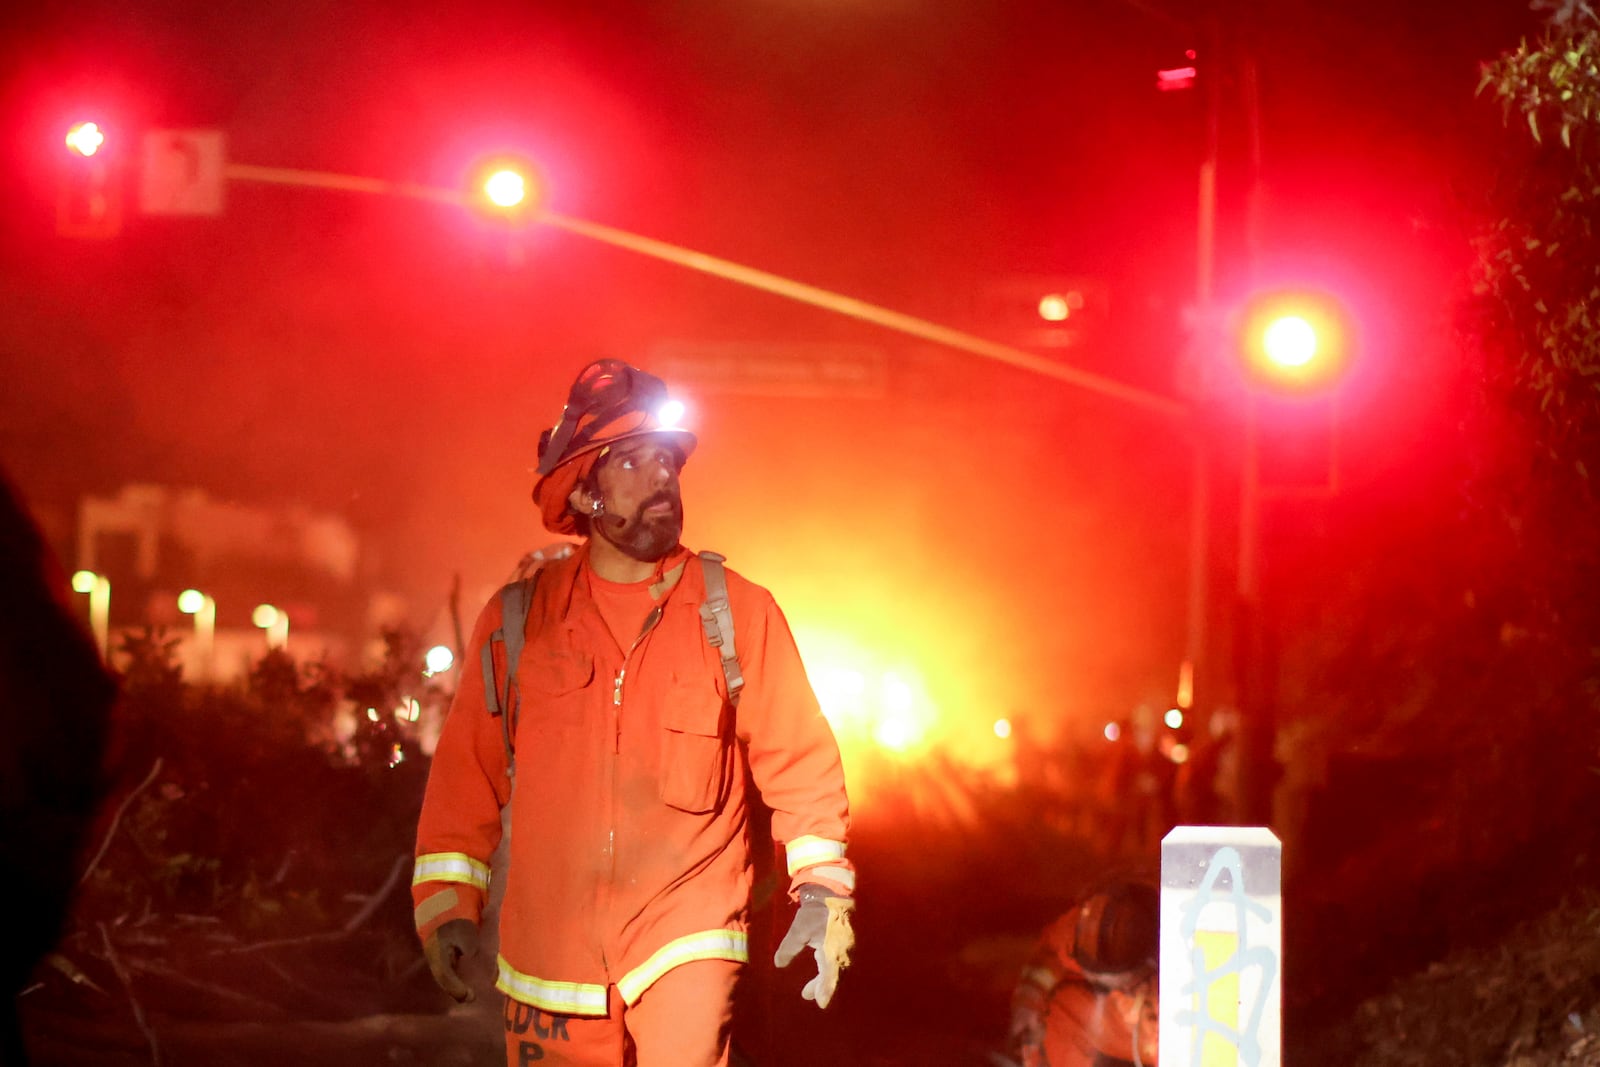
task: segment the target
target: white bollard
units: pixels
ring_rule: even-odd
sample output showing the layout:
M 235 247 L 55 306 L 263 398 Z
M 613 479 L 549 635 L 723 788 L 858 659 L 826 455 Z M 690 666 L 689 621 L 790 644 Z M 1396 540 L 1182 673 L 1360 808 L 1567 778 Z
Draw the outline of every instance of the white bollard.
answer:
M 1281 842 L 1269 829 L 1257 827 L 1176 826 L 1163 840 L 1161 870 L 1159 1057 L 1162 1067 L 1277 1067 L 1281 1064 L 1282 950 Z

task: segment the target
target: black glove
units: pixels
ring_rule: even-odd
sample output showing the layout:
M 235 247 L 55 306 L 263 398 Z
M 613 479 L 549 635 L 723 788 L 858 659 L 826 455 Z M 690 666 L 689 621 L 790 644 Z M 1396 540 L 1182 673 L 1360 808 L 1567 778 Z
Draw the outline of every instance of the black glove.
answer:
M 424 954 L 433 978 L 443 991 L 459 1003 L 475 1000 L 475 992 L 462 978 L 457 967 L 462 958 L 477 956 L 479 944 L 479 933 L 477 925 L 467 918 L 456 918 L 441 924 L 424 942 Z
M 850 919 L 855 903 L 853 899 L 836 895 L 819 885 L 808 883 L 801 886 L 799 892 L 800 906 L 790 927 L 775 953 L 774 962 L 777 967 L 786 967 L 804 947 L 812 947 L 818 968 L 817 976 L 810 980 L 802 990 L 802 998 L 815 1001 L 819 1008 L 826 1008 L 835 991 L 840 971 L 849 964 L 854 937 Z

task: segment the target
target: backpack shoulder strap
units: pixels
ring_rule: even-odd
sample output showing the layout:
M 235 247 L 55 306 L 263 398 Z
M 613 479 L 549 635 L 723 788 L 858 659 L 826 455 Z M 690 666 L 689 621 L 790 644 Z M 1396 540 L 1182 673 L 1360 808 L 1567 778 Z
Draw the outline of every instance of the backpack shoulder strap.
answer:
M 709 551 L 703 551 L 698 554 L 702 562 L 707 595 L 699 610 L 708 643 L 719 652 L 730 704 L 737 707 L 744 682 L 737 653 L 734 628 L 722 555 Z
M 499 591 L 502 619 L 501 626 L 491 634 L 481 651 L 481 665 L 483 673 L 486 709 L 490 715 L 501 719 L 502 738 L 507 752 L 507 776 L 514 776 L 514 752 L 512 739 L 515 731 L 515 717 L 520 707 L 520 697 L 516 677 L 517 666 L 526 640 L 526 628 L 532 599 L 542 568 L 538 568 L 525 578 L 507 584 Z M 503 644 L 507 669 L 503 683 L 497 676 L 493 653 L 494 644 Z

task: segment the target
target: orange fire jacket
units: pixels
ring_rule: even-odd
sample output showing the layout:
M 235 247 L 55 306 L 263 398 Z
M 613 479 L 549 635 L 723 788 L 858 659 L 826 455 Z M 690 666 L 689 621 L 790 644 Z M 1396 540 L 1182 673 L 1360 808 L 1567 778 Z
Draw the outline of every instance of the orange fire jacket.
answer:
M 844 896 L 854 892 L 854 869 L 845 855 L 849 820 L 845 783 L 836 741 L 813 693 L 785 619 L 769 592 L 728 569 L 727 583 L 745 684 L 737 708 L 729 703 L 719 656 L 706 639 L 698 609 L 706 594 L 700 559 L 681 548 L 666 560 L 653 587 L 660 610 L 630 649 L 620 649 L 588 592 L 586 545 L 570 558 L 547 564 L 536 585 L 517 676 L 521 707 L 515 719 L 515 791 L 511 787 L 500 721 L 486 712 L 482 674 L 472 668 L 501 619 L 497 596 L 479 616 L 456 693 L 434 755 L 419 823 L 413 891 L 419 934 L 424 938 L 450 918 L 480 919 L 504 804 L 512 804 L 512 834 L 501 917 L 497 988 L 516 1000 L 553 1013 L 604 1016 L 610 983 L 630 1006 L 661 974 L 682 963 L 707 958 L 748 961 L 747 912 L 752 879 L 746 770 L 772 813 L 773 836 L 785 846 L 792 893 L 803 882 L 817 882 Z
M 1020 1049 L 1018 1057 L 1025 1067 L 1087 1067 L 1101 1063 L 1134 1063 L 1158 1067 L 1158 1004 L 1154 974 L 1130 989 L 1115 988 L 1086 973 L 1075 959 L 1078 912 L 1074 907 L 1047 926 L 1033 956 L 1025 967 L 1013 999 L 1013 1015 L 1028 1014 L 1042 1021 L 1041 1043 Z

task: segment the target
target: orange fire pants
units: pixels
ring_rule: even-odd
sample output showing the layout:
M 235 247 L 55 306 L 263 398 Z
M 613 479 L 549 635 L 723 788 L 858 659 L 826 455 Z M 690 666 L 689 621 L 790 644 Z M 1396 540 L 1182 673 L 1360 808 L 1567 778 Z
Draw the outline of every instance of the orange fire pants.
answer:
M 506 998 L 504 1018 L 508 1067 L 717 1067 L 729 1064 L 734 989 L 742 964 L 720 960 L 693 961 L 670 970 L 647 989 L 632 1007 L 625 1007 L 614 986 L 608 991 L 608 1017 L 556 1016 Z

